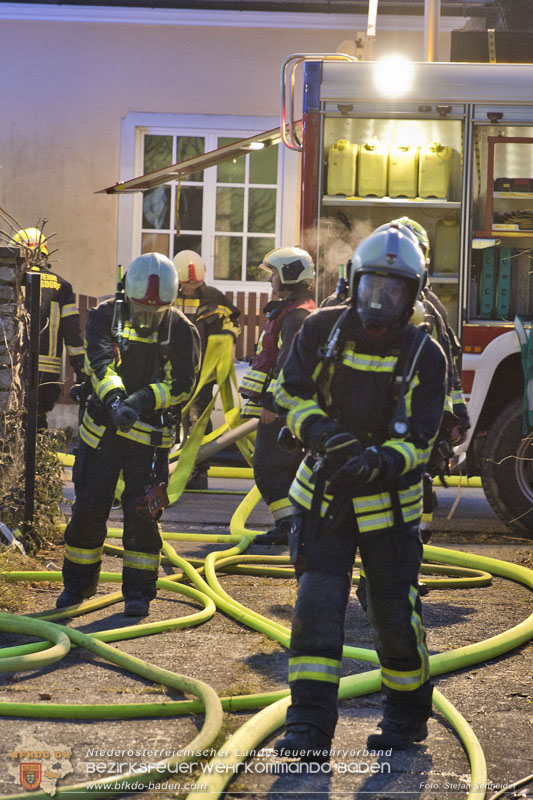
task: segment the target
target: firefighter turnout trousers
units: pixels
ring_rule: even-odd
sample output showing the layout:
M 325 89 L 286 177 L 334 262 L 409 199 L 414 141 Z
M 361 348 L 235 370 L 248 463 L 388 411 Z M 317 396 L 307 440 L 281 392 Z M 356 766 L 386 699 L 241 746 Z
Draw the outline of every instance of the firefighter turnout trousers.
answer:
M 87 598 L 96 592 L 106 531 L 106 523 L 114 501 L 116 484 L 122 469 L 125 488 L 121 498 L 124 519 L 122 589 L 125 598 L 133 590 L 141 590 L 149 601 L 156 596 L 156 587 L 162 542 L 158 524 L 139 503 L 149 480 L 154 452 L 154 447 L 136 443 L 107 429 L 96 448 L 92 448 L 81 440 L 75 460 L 73 476 L 76 497 L 70 521 L 65 531 L 65 557 L 63 565 L 64 587 Z M 168 479 L 168 448 L 157 448 L 154 482 L 167 484 Z
M 299 575 L 298 597 L 293 618 L 289 662 L 289 679 L 292 701 L 287 713 L 287 725 L 304 723 L 314 725 L 333 738 L 338 715 L 337 706 L 346 610 L 350 592 L 353 563 L 358 549 L 366 576 L 367 614 L 373 630 L 374 644 L 380 660 L 385 718 L 398 721 L 420 723 L 431 715 L 432 686 L 429 680 L 429 665 L 417 580 L 422 557 L 422 547 L 416 522 L 360 533 L 353 510 L 346 505 L 334 521 L 323 522 L 318 529 L 309 511 L 298 512 L 294 518 L 290 544 L 291 558 Z
M 278 436 L 285 422 L 278 418 L 268 424 L 260 422 L 257 429 L 253 460 L 254 475 L 257 487 L 268 506 L 275 521 L 291 515 L 294 509 L 292 504 L 288 497 L 290 487 L 294 479 L 303 456 L 301 449 L 290 451 L 278 446 Z

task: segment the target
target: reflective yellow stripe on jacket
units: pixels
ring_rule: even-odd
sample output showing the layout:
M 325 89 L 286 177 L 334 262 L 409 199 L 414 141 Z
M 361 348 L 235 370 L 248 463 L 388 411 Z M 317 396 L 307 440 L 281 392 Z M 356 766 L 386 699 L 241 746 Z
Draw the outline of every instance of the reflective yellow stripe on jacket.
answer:
M 74 303 L 69 304 L 64 304 L 61 310 L 61 318 L 65 318 L 71 316 L 76 315 L 79 313 L 77 305 Z
M 261 395 L 269 377 L 267 373 L 249 367 L 243 377 L 241 383 L 240 388 L 251 392 L 255 395 Z
M 396 355 L 382 357 L 375 355 L 356 352 L 353 348 L 353 342 L 348 342 L 344 350 L 342 356 L 342 363 L 345 365 L 361 371 L 370 372 L 378 372 L 393 373 L 398 359 Z
M 275 521 L 285 518 L 292 515 L 294 508 L 289 498 L 287 497 L 273 502 L 269 504 L 269 509 Z
M 44 355 L 38 355 L 38 368 L 40 372 L 46 372 L 55 374 L 59 375 L 61 371 L 61 358 L 56 356 Z
M 301 432 L 302 426 L 309 417 L 313 416 L 327 418 L 326 414 L 320 407 L 315 399 L 304 401 L 298 401 L 297 405 L 288 412 L 287 419 L 287 424 L 295 436 L 301 441 L 304 439 Z
M 354 511 L 357 517 L 359 530 L 363 532 L 368 532 L 393 527 L 394 519 L 390 491 L 353 497 L 353 503 Z M 295 505 L 310 511 L 312 505 L 316 476 L 312 468 L 312 461 L 306 458 L 301 463 L 289 492 L 290 501 Z M 420 518 L 422 511 L 422 482 L 416 478 L 411 486 L 398 490 L 398 495 L 404 523 L 414 523 Z M 326 515 L 332 496 L 328 494 L 326 484 L 326 490 L 322 499 L 320 513 L 322 518 Z
M 157 428 L 141 421 L 137 421 L 130 431 L 125 432 L 118 430 L 116 432 L 118 436 L 131 440 L 137 443 L 153 447 L 152 432 L 160 433 L 162 437 L 161 443 L 157 443 L 157 446 L 163 448 L 170 448 L 174 442 L 174 434 L 167 428 Z
M 125 393 L 125 387 L 121 378 L 110 365 L 108 366 L 104 377 L 100 382 L 93 373 L 91 376 L 91 383 L 98 398 L 103 402 L 109 393 L 115 390 L 121 390 Z
M 312 470 L 311 466 L 307 463 L 307 458 L 300 463 L 296 476 L 291 485 L 289 492 L 289 498 L 294 505 L 310 510 L 312 503 L 314 491 L 314 479 L 315 475 Z M 325 516 L 331 496 L 322 499 L 320 512 L 321 517 Z
M 116 431 L 117 435 L 143 445 L 154 446 L 151 435 L 155 432 L 161 435 L 161 442 L 157 442 L 157 447 L 168 449 L 174 444 L 174 433 L 169 427 L 157 428 L 141 421 L 137 421 L 129 432 Z M 97 425 L 86 409 L 80 428 L 80 438 L 93 449 L 97 448 L 101 438 L 106 430 L 106 425 Z

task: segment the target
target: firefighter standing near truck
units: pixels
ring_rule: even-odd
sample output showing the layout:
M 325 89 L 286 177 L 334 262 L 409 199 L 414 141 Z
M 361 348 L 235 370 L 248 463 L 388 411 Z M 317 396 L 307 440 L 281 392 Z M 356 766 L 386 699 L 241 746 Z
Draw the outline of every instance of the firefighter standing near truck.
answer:
M 80 321 L 78 309 L 71 284 L 51 269 L 48 261 L 49 249 L 47 238 L 39 228 L 20 229 L 13 237 L 11 244 L 20 247 L 27 264 L 28 271 L 41 273 L 40 336 L 38 364 L 38 390 L 37 427 L 41 430 L 48 428 L 47 415 L 54 407 L 61 393 L 61 378 L 63 345 L 65 345 L 71 366 L 75 373 L 76 384 L 83 382 L 86 377 L 83 372 L 84 353 L 80 330 Z
M 439 297 L 432 289 L 428 279 L 427 283 L 421 295 L 421 299 L 424 309 L 424 320 L 430 334 L 434 336 L 443 348 L 448 362 L 448 386 L 450 419 L 448 419 L 450 445 L 457 446 L 465 441 L 470 424 L 466 403 L 462 392 L 461 373 L 459 362 L 462 350 L 457 335 L 449 323 L 446 309 Z M 403 225 L 415 235 L 424 255 L 428 270 L 430 263 L 430 248 L 429 237 L 425 228 L 415 220 L 405 216 L 391 222 Z
M 442 422 L 428 461 L 424 478 L 424 511 L 421 526 L 421 535 L 424 542 L 428 542 L 431 536 L 431 525 L 436 499 L 432 481 L 437 477 L 446 485 L 446 476 L 449 472 L 449 463 L 454 454 L 454 449 L 465 441 L 470 424 L 466 403 L 462 391 L 460 363 L 461 347 L 456 335 L 448 320 L 447 312 L 439 297 L 432 289 L 428 280 L 420 298 L 423 310 L 423 320 L 429 333 L 439 342 L 446 356 L 448 373 L 446 402 Z M 415 236 L 424 255 L 428 270 L 430 263 L 430 244 L 426 229 L 415 220 L 405 216 L 391 222 L 402 225 Z M 420 583 L 421 590 L 427 594 L 427 587 Z M 358 594 L 362 600 L 363 589 L 359 587 Z
M 209 335 L 230 335 L 235 343 L 241 332 L 239 321 L 240 312 L 222 292 L 216 288 L 205 284 L 205 265 L 200 255 L 192 250 L 182 250 L 175 255 L 174 260 L 179 280 L 179 287 L 175 304 L 197 328 L 201 337 L 202 355 L 206 350 Z M 215 381 L 210 381 L 200 390 L 182 423 L 184 436 L 188 435 L 212 399 Z M 204 460 L 194 467 L 187 485 L 187 489 L 208 489 L 208 461 Z M 210 421 L 206 428 L 206 434 L 213 430 Z
M 283 425 L 275 409 L 273 393 L 276 378 L 287 358 L 294 338 L 304 320 L 316 307 L 312 294 L 314 275 L 314 264 L 310 254 L 298 247 L 291 246 L 274 249 L 265 255 L 261 267 L 270 273 L 270 281 L 272 288 L 272 298 L 263 311 L 267 314 L 267 322 L 256 346 L 256 351 L 249 368 L 243 378 L 239 391 L 246 401 L 240 415 L 246 417 L 259 417 L 253 459 L 254 477 L 256 484 L 274 519 L 274 527 L 266 533 L 256 536 L 253 543 L 270 546 L 287 544 L 293 509 L 288 492 L 302 458 L 303 453 L 299 447 L 289 450 L 281 448 L 277 440 Z
M 345 613 L 350 593 L 352 569 L 357 548 L 367 577 L 368 613 L 381 668 L 384 713 L 379 734 L 371 734 L 366 742 L 371 749 L 405 748 L 425 738 L 433 701 L 427 649 L 417 582 L 422 553 L 419 526 L 422 508 L 422 474 L 441 420 L 446 390 L 446 359 L 440 346 L 422 327 L 408 324 L 416 300 L 426 280 L 426 264 L 418 244 L 393 224 L 387 230 L 371 234 L 355 250 L 350 278 L 351 302 L 347 305 L 321 309 L 304 322 L 278 380 L 274 397 L 295 437 L 309 449 L 289 493 L 296 509 L 290 539 L 291 558 L 298 576 L 298 595 L 293 618 L 289 659 L 289 680 L 292 701 L 287 713 L 285 736 L 274 745 L 277 754 L 313 761 L 329 757 L 337 719 L 337 696 L 340 677 Z
M 106 522 L 113 503 L 117 481 L 122 469 L 124 485 L 121 501 L 124 515 L 122 588 L 126 616 L 147 616 L 150 602 L 155 596 L 161 545 L 158 519 L 167 502 L 168 452 L 174 442 L 181 408 L 193 390 L 200 362 L 199 335 L 195 327 L 173 304 L 179 283 L 173 262 L 161 253 L 146 253 L 134 259 L 125 276 L 124 298 L 118 295 L 90 310 L 85 332 L 86 346 L 85 368 L 91 383 L 92 393 L 88 399 L 80 428 L 80 444 L 76 455 L 73 474 L 76 498 L 65 534 L 65 556 L 63 564 L 64 589 L 56 604 L 59 609 L 77 604 L 96 592 L 106 534 Z

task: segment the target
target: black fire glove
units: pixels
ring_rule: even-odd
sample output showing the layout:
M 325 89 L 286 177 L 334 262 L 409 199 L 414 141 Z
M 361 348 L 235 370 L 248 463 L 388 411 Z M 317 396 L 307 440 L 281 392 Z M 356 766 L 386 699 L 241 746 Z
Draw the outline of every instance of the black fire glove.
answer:
M 302 437 L 306 447 L 318 454 L 324 455 L 325 449 L 325 444 L 327 440 L 337 434 L 346 432 L 342 425 L 326 417 L 321 417 L 311 424 L 308 429 L 302 432 Z
M 358 455 L 351 459 L 346 463 L 332 476 L 327 489 L 328 494 L 350 494 L 362 485 L 373 481 L 382 477 L 387 468 L 383 454 L 373 448 L 367 448 Z
M 77 384 L 81 384 L 86 382 L 88 380 L 88 376 L 82 371 L 76 370 L 75 373 L 75 380 Z
M 69 395 L 72 400 L 77 403 L 81 403 L 83 388 L 84 390 L 84 383 L 75 383 L 69 390 Z
M 106 402 L 106 408 L 111 418 L 113 425 L 119 430 L 123 432 L 128 432 L 139 419 L 139 415 L 136 410 L 125 404 L 123 397 L 115 395 L 110 401 Z
M 341 467 L 351 460 L 360 455 L 362 451 L 362 447 L 358 439 L 352 434 L 346 431 L 328 437 L 324 443 L 324 455 L 325 465 L 328 473 L 332 475 L 338 471 Z
M 124 401 L 127 406 L 136 411 L 139 415 L 145 411 L 152 410 L 154 407 L 154 395 L 152 391 L 149 387 L 145 387 L 127 396 Z

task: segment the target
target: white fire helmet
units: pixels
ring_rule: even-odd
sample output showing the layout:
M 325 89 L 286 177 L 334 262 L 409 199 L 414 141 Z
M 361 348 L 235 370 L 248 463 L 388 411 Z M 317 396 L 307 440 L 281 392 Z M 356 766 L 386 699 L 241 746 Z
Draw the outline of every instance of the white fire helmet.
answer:
M 191 250 L 184 250 L 177 253 L 174 257 L 174 262 L 180 283 L 200 283 L 204 281 L 206 271 L 204 262 L 199 254 Z
M 178 280 L 174 263 L 167 257 L 158 253 L 146 253 L 133 260 L 125 276 L 125 294 L 129 303 L 131 320 L 136 330 L 151 333 L 156 330 L 165 312 L 173 303 L 177 296 Z
M 274 249 L 268 252 L 264 258 L 261 267 L 270 273 L 275 269 L 279 273 L 281 285 L 288 286 L 306 281 L 311 282 L 314 278 L 315 274 L 314 263 L 312 258 L 308 252 L 296 246 L 289 246 Z

